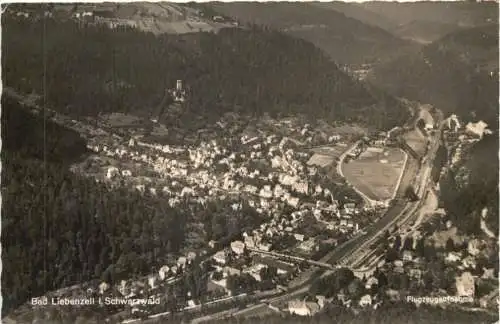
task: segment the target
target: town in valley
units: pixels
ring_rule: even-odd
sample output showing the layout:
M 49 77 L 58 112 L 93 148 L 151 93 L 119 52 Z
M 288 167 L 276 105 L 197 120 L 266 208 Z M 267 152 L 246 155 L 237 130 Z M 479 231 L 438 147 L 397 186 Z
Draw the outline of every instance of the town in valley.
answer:
M 294 37 L 308 40 L 310 27 L 299 23 L 308 19 L 290 9 L 290 26 L 272 25 L 281 35 L 251 24 L 252 14 L 267 20 L 266 14 L 233 4 L 160 3 L 12 5 L 3 10 L 2 25 L 6 30 L 2 108 L 2 138 L 6 143 L 2 153 L 2 197 L 4 211 L 2 240 L 5 268 L 18 274 L 1 279 L 4 293 L 15 292 L 1 321 L 7 323 L 101 323 L 210 323 L 246 320 L 265 323 L 266 318 L 280 318 L 299 323 L 337 312 L 357 317 L 403 306 L 409 313 L 425 309 L 446 314 L 464 314 L 464 320 L 491 323 L 498 319 L 498 190 L 498 174 L 485 174 L 486 170 L 499 171 L 496 150 L 498 130 L 487 110 L 469 114 L 448 107 L 441 98 L 412 96 L 408 89 L 387 99 L 378 93 L 367 107 L 359 98 L 348 104 L 334 103 L 334 115 L 316 115 L 315 108 L 281 108 L 294 105 L 294 90 L 288 93 L 285 71 L 275 78 L 255 61 L 250 62 L 266 77 L 249 77 L 253 93 L 248 106 L 274 102 L 280 113 L 262 108 L 247 108 L 237 86 L 216 92 L 214 84 L 195 81 L 212 69 L 236 78 L 220 61 L 211 66 L 174 68 L 163 88 L 147 97 L 135 96 L 134 108 L 125 108 L 129 92 L 144 94 L 151 88 L 132 81 L 143 73 L 118 45 L 113 51 L 112 62 L 130 62 L 130 72 L 104 71 L 91 81 L 92 75 L 74 73 L 68 82 L 62 64 L 44 81 L 44 87 L 67 82 L 81 86 L 38 92 L 37 59 L 26 63 L 24 74 L 17 77 L 16 58 L 31 51 L 15 39 L 42 23 L 72 27 L 46 43 L 50 49 L 73 33 L 96 38 L 96 46 L 109 46 L 98 38 L 101 32 L 147 44 L 167 33 L 173 54 L 156 67 L 166 73 L 170 67 L 200 56 L 213 38 L 232 49 L 258 37 L 288 37 L 277 60 L 285 61 L 287 47 L 299 46 Z M 375 93 L 370 87 L 389 73 L 388 62 L 351 62 L 339 54 L 337 93 L 366 93 L 358 85 L 368 83 L 366 97 Z M 470 78 L 498 86 L 498 62 L 483 62 L 496 49 L 485 48 Z M 307 5 L 318 20 L 335 10 L 344 10 L 349 22 L 376 17 L 377 6 L 367 7 L 371 14 L 361 15 L 361 6 L 326 8 L 321 4 Z M 398 120 L 379 126 L 363 120 L 374 106 L 395 105 L 402 113 Z M 95 64 L 71 48 L 60 50 L 65 60 L 79 60 L 82 67 L 102 64 L 98 49 L 82 45 L 79 50 L 95 58 Z M 408 48 L 403 57 L 421 49 L 426 56 L 443 35 L 422 44 L 390 29 Z M 225 107 L 205 114 L 196 107 L 209 96 L 210 104 Z M 303 53 L 313 53 L 321 40 L 312 36 Z M 226 51 L 223 55 L 236 63 L 249 58 Z M 18 262 L 9 258 L 22 249 L 27 251 Z M 471 104 L 487 106 L 487 95 Z M 284 105 L 271 95 L 291 97 Z M 246 87 L 244 76 L 232 83 Z M 392 112 L 374 112 L 381 120 Z M 360 108 L 356 118 L 349 115 L 358 104 Z M 484 24 L 499 24 L 488 15 Z M 58 220 L 64 220 L 64 230 L 56 229 Z M 395 91 L 384 83 L 381 91 Z M 48 69 L 57 65 L 48 57 Z M 301 77 L 317 79 L 305 71 Z M 44 216 L 55 210 L 58 216 Z M 247 36 L 234 36 L 239 30 Z

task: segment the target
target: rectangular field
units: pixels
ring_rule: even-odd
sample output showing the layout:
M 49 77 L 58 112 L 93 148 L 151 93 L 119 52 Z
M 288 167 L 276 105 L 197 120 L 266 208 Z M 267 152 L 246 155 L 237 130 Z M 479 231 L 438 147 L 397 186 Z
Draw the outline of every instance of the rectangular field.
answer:
M 348 145 L 339 143 L 339 144 L 328 146 L 317 147 L 311 150 L 314 153 L 307 163 L 307 165 L 315 165 L 321 167 L 321 168 L 326 167 L 333 163 L 336 159 L 340 157 L 344 151 L 348 148 Z
M 342 170 L 348 182 L 371 199 L 378 200 L 385 200 L 391 198 L 396 188 L 399 177 L 404 167 L 405 153 L 397 148 L 387 148 L 383 149 L 377 148 L 369 148 L 356 159 L 342 164 Z

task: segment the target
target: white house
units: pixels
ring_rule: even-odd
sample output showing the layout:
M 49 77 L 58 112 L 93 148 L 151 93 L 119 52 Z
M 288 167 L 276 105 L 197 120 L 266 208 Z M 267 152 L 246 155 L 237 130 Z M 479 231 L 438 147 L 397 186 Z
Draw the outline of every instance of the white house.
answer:
M 260 190 L 259 195 L 260 197 L 265 198 L 272 198 L 273 194 L 273 192 L 271 190 L 270 186 L 266 185 Z
M 491 133 L 488 129 L 487 131 L 488 124 L 482 121 L 480 121 L 476 123 L 468 123 L 466 126 L 465 130 L 467 134 L 473 136 L 477 137 L 482 138 L 485 133 Z
M 412 261 L 413 259 L 413 255 L 412 251 L 405 250 L 403 253 L 403 261 Z
M 361 307 L 365 307 L 371 305 L 372 303 L 372 298 L 369 294 L 365 294 L 367 295 L 362 296 L 359 302 L 359 304 Z
M 477 239 L 473 239 L 468 242 L 467 250 L 470 255 L 475 256 L 480 253 L 480 249 L 481 245 L 479 240 Z
M 461 260 L 460 254 L 455 252 L 449 252 L 445 258 L 445 261 L 449 263 L 457 262 Z
M 468 256 L 462 260 L 462 263 L 465 268 L 470 268 L 475 269 L 476 267 L 476 262 L 473 256 Z
M 304 301 L 290 301 L 288 304 L 288 309 L 291 315 L 292 314 L 293 314 L 301 316 L 310 316 L 311 312 Z
M 183 256 L 182 256 L 178 258 L 177 262 L 177 266 L 180 267 L 185 267 L 185 266 L 187 262 L 187 258 Z
M 307 194 L 308 192 L 308 183 L 306 182 L 297 182 L 292 185 L 293 190 L 294 190 L 300 193 Z
M 189 261 L 193 261 L 196 257 L 197 256 L 196 252 L 191 251 L 187 253 L 187 260 Z
M 255 241 L 253 237 L 252 236 L 248 236 L 244 238 L 245 247 L 246 246 L 248 246 L 250 248 L 255 248 Z
M 114 177 L 119 174 L 119 169 L 115 167 L 109 167 L 107 171 L 107 173 L 106 177 L 109 179 L 113 178 Z
M 461 276 L 456 278 L 456 286 L 457 296 L 474 296 L 475 293 L 474 278 L 470 272 L 463 272 Z
M 159 276 L 161 280 L 165 280 L 165 278 L 166 278 L 168 274 L 170 269 L 168 265 L 166 265 L 162 266 L 159 270 Z
M 226 262 L 226 255 L 225 251 L 221 250 L 221 251 L 216 252 L 213 257 L 213 260 L 217 263 L 224 265 Z
M 156 287 L 157 277 L 154 275 L 152 275 L 148 277 L 148 283 L 151 289 L 154 289 Z
M 304 240 L 304 235 L 302 234 L 295 233 L 294 236 L 297 241 L 303 242 Z
M 244 253 L 245 247 L 245 243 L 244 243 L 240 241 L 232 241 L 230 245 L 232 250 L 235 254 L 240 255 Z
M 394 266 L 397 267 L 403 267 L 403 262 L 400 260 L 395 260 L 394 262 Z
M 110 287 L 109 283 L 103 282 L 98 286 L 99 292 L 101 295 L 105 293 Z
M 289 205 L 294 208 L 298 208 L 300 201 L 298 197 L 287 196 L 286 201 L 288 204 Z
M 378 280 L 377 278 L 372 276 L 373 277 L 369 277 L 365 285 L 366 290 L 367 289 L 371 289 L 373 285 L 378 285 Z

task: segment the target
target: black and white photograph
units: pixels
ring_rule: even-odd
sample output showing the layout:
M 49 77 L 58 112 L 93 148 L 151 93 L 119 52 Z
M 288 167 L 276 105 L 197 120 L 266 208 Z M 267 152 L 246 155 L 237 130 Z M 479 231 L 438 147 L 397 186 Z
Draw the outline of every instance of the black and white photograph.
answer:
M 0 322 L 4 324 L 182 324 L 499 324 L 499 0 L 433 1 L 309 1 L 144 2 L 12 2 L 1 0 L 1 303 Z

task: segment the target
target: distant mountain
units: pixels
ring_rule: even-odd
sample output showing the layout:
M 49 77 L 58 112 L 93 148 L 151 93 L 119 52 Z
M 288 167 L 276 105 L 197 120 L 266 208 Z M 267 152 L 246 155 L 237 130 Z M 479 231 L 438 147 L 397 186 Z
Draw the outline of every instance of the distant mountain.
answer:
M 468 120 L 479 118 L 486 120 L 493 127 L 497 126 L 498 106 L 498 25 L 492 24 L 454 32 L 424 47 L 418 52 L 400 57 L 388 63 L 375 67 L 368 76 L 369 81 L 396 95 L 432 104 L 448 113 L 456 113 Z
M 343 14 L 347 17 L 353 18 L 371 26 L 376 26 L 381 28 L 387 31 L 395 29 L 399 24 L 392 18 L 382 13 L 378 13 L 363 7 L 363 3 L 336 1 L 331 2 L 317 2 L 311 3 L 316 7 L 328 10 L 332 10 Z
M 315 5 L 324 9 L 334 10 L 365 23 L 382 28 L 402 38 L 409 39 L 424 43 L 428 43 L 436 40 L 451 32 L 464 28 L 468 28 L 498 21 L 498 4 L 494 2 L 483 2 L 479 3 L 459 1 L 445 2 L 432 1 L 404 2 L 374 1 L 359 3 L 347 3 L 335 1 L 333 2 L 315 3 Z
M 240 22 L 264 25 L 287 33 L 294 36 L 310 41 L 330 55 L 336 61 L 343 64 L 354 64 L 379 62 L 406 52 L 415 45 L 410 42 L 404 41 L 379 27 L 368 25 L 358 20 L 348 17 L 344 14 L 333 10 L 324 9 L 313 3 L 277 3 L 234 2 L 230 3 L 213 3 L 209 4 L 217 11 L 235 18 Z
M 3 17 L 2 58 L 4 84 L 24 93 L 45 94 L 49 105 L 66 114 L 83 115 L 96 115 L 100 112 L 116 111 L 147 115 L 156 110 L 165 93 L 165 89 L 174 87 L 176 79 L 182 79 L 188 88 L 188 101 L 178 122 L 187 125 L 193 123 L 193 116 L 216 119 L 223 113 L 236 110 L 245 114 L 259 114 L 266 112 L 276 115 L 306 114 L 312 118 L 326 118 L 330 120 L 361 123 L 376 128 L 388 128 L 401 123 L 407 118 L 407 110 L 401 108 L 399 102 L 383 93 L 355 81 L 338 69 L 335 63 L 311 43 L 278 32 L 255 27 L 246 29 L 228 28 L 216 33 L 198 33 L 179 35 L 155 35 L 125 27 L 110 29 L 104 26 L 82 25 L 48 18 L 43 28 L 43 21 L 26 22 Z

